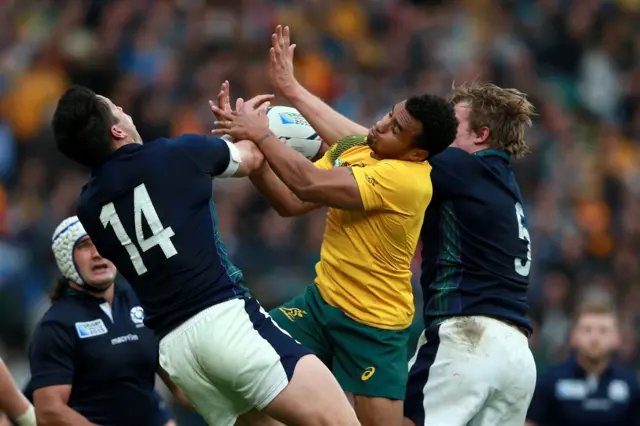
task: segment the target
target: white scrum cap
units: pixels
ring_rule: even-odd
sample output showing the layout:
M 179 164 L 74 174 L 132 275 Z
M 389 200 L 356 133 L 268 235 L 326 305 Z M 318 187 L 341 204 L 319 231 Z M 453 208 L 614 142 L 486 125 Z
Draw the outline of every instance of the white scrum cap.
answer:
M 86 231 L 76 215 L 66 219 L 60 223 L 54 232 L 52 239 L 52 249 L 58 268 L 64 277 L 82 286 L 83 281 L 75 264 L 73 253 L 76 246 L 81 239 L 87 235 Z

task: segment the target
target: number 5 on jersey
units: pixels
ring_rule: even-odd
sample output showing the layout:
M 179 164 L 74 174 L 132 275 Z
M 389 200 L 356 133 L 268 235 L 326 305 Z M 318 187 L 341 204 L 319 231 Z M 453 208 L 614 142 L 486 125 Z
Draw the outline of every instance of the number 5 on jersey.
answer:
M 528 276 L 530 272 L 531 262 L 531 241 L 529 232 L 524 224 L 525 217 L 523 208 L 520 203 L 516 203 L 515 206 L 516 215 L 519 231 L 519 238 L 527 242 L 527 250 L 526 259 L 515 258 L 514 263 L 515 270 L 519 275 L 524 276 Z
M 147 190 L 145 184 L 141 184 L 134 188 L 133 200 L 135 233 L 139 248 L 140 247 L 144 253 L 155 246 L 159 245 L 167 259 L 177 254 L 177 252 L 170 238 L 175 235 L 171 227 L 164 228 L 153 205 Z M 106 229 L 108 225 L 111 225 L 116 235 L 121 244 L 127 251 L 134 267 L 138 275 L 145 274 L 147 270 L 137 246 L 132 241 L 124 228 L 112 201 L 101 208 L 100 221 Z M 152 233 L 148 239 L 144 237 L 142 225 L 142 216 L 145 219 Z

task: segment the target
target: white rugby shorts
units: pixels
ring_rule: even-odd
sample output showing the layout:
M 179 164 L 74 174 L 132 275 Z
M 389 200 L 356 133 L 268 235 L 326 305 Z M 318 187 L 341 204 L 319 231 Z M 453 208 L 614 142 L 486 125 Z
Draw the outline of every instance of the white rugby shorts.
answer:
M 527 410 L 533 395 L 536 381 L 536 366 L 525 335 L 518 329 L 499 320 L 482 316 L 452 318 L 426 329 L 420 337 L 417 349 L 409 364 L 409 376 L 406 393 L 404 415 L 420 426 L 524 426 Z
M 209 425 L 232 426 L 238 417 L 254 408 L 261 410 L 271 402 L 287 385 L 291 379 L 298 360 L 311 352 L 298 343 L 287 333 L 278 327 L 254 298 L 242 298 L 227 301 L 213 306 L 199 313 L 182 324 L 160 340 L 159 347 L 159 364 Z

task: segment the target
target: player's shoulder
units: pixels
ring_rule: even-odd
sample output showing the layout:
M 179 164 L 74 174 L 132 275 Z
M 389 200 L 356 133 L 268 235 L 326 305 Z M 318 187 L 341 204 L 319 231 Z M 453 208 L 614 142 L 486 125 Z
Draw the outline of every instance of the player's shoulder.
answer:
M 334 163 L 343 156 L 357 152 L 368 153 L 371 151 L 367 144 L 366 135 L 351 135 L 337 141 L 327 152 L 327 158 L 333 163 Z
M 622 380 L 636 387 L 639 385 L 638 379 L 638 373 L 633 369 L 617 363 L 613 363 L 611 366 L 611 370 L 613 371 L 614 375 L 614 379 Z
M 471 164 L 476 162 L 477 159 L 471 154 L 457 147 L 448 147 L 428 160 L 431 165 L 436 169 L 440 167 L 452 167 Z
M 183 134 L 173 138 L 166 138 L 158 139 L 163 143 L 170 147 L 179 147 L 182 142 L 182 144 L 195 143 L 201 143 L 206 142 L 209 138 L 206 136 L 200 134 L 196 134 L 186 133 L 188 134 Z
M 179 136 L 171 138 L 159 138 L 144 142 L 143 144 L 138 146 L 140 154 L 142 158 L 151 158 L 156 155 L 161 154 L 166 151 L 174 151 L 178 148 L 194 144 L 203 144 L 206 140 L 206 136 L 195 134 L 184 134 Z
M 418 173 L 428 173 L 432 168 L 431 164 L 427 161 L 412 161 L 396 159 L 382 159 L 377 164 L 383 167 L 401 171 L 412 171 Z
M 171 150 L 178 150 L 203 147 L 208 147 L 212 144 L 218 144 L 222 147 L 228 145 L 220 138 L 198 134 L 183 134 L 173 138 L 168 138 L 160 139 L 160 144 Z
M 486 149 L 471 153 L 467 152 L 462 149 L 455 147 L 449 147 L 428 160 L 435 168 L 443 166 L 446 167 L 464 166 L 469 167 L 483 167 L 487 164 L 499 164 L 508 165 L 510 157 L 506 152 L 495 149 Z
M 393 159 L 385 159 L 376 163 L 376 168 L 386 174 L 392 174 L 399 187 L 411 187 L 417 190 L 430 190 L 432 186 L 430 176 L 433 167 L 426 161 L 419 162 Z
M 36 328 L 37 329 L 49 328 L 66 329 L 74 324 L 75 320 L 75 315 L 77 312 L 77 308 L 73 302 L 67 297 L 62 297 L 61 299 L 51 305 L 39 322 Z
M 581 370 L 576 360 L 574 355 L 569 355 L 566 359 L 552 364 L 543 369 L 539 370 L 539 376 L 544 380 L 550 382 L 554 382 L 558 380 L 572 378 Z
M 132 307 L 140 304 L 139 300 L 136 294 L 133 289 L 129 284 L 125 283 L 116 283 L 115 286 L 115 290 L 117 297 L 123 299 L 129 307 Z

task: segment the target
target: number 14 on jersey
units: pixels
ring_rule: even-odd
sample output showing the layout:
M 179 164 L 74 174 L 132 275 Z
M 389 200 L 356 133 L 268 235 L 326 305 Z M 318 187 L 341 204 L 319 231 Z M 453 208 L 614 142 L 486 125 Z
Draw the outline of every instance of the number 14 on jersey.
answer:
M 134 188 L 133 205 L 135 233 L 138 245 L 144 253 L 153 247 L 160 246 L 166 258 L 170 258 L 178 253 L 171 239 L 175 234 L 171 227 L 164 228 L 153 204 L 151 200 L 145 184 L 141 184 Z M 101 210 L 100 219 L 106 230 L 110 224 L 122 246 L 126 249 L 132 263 L 138 275 L 142 275 L 148 271 L 142 259 L 139 249 L 133 242 L 126 231 L 116 210 L 113 201 L 103 206 Z M 153 234 L 148 238 L 144 237 L 142 222 L 143 216 Z

